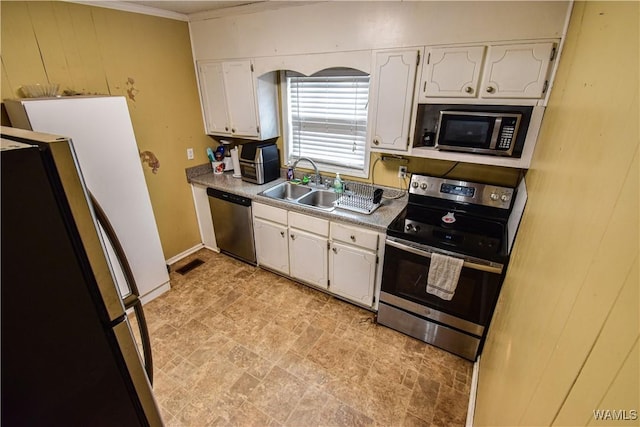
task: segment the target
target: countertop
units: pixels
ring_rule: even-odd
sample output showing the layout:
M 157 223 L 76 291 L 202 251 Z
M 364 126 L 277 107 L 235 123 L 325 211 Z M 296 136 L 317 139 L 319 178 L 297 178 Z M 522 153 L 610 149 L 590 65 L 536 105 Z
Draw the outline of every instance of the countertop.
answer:
M 265 204 L 311 215 L 331 220 L 339 221 L 369 228 L 381 232 L 385 232 L 388 226 L 405 207 L 407 203 L 407 194 L 398 199 L 387 199 L 383 197 L 381 204 L 373 213 L 368 215 L 338 208 L 331 211 L 325 211 L 281 200 L 270 198 L 258 194 L 285 181 L 283 177 L 262 185 L 253 184 L 233 177 L 231 172 L 226 172 L 222 174 L 213 174 L 210 163 L 186 169 L 187 181 L 192 183 L 251 198 L 254 201 Z M 389 193 L 394 194 L 399 190 L 380 186 L 375 187 L 385 189 L 385 195 Z

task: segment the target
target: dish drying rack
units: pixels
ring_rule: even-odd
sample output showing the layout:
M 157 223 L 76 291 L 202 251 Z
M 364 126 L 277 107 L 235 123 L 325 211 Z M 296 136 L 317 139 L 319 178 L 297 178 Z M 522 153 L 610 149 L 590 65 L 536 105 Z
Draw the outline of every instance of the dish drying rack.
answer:
M 353 182 L 344 182 L 344 191 L 337 199 L 334 203 L 336 207 L 361 213 L 370 214 L 376 210 L 380 206 L 383 190 L 375 187 L 369 184 Z

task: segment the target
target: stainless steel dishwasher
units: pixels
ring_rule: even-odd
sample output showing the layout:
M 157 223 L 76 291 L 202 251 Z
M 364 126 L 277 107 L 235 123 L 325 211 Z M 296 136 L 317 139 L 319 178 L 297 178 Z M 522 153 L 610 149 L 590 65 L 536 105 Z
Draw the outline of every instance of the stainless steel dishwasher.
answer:
M 207 192 L 217 245 L 222 252 L 256 266 L 256 260 L 252 218 L 251 199 L 241 196 L 211 188 L 207 188 Z

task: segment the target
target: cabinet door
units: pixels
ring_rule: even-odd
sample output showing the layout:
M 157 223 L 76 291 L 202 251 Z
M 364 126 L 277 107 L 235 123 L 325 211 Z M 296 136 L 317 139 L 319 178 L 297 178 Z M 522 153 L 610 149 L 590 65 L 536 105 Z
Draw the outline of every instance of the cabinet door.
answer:
M 198 67 L 202 104 L 205 120 L 205 127 L 207 134 L 230 134 L 230 128 L 228 119 L 225 93 L 224 86 L 223 67 L 221 62 L 200 62 Z
M 229 61 L 223 63 L 225 88 L 231 128 L 231 133 L 235 136 L 254 137 L 258 137 L 258 130 L 255 91 L 254 87 L 253 74 L 250 60 L 242 61 Z
M 322 288 L 326 290 L 328 283 L 328 256 L 327 239 L 322 237 L 293 228 L 289 230 L 289 246 L 290 251 L 289 256 L 291 276 L 295 278 Z
M 455 47 L 431 48 L 427 54 L 427 59 L 423 66 L 421 89 L 420 96 L 422 102 L 428 97 L 458 97 L 473 98 L 478 96 L 479 81 L 485 49 L 484 45 L 471 47 Z
M 373 305 L 376 266 L 376 254 L 373 252 L 335 242 L 332 242 L 329 257 L 329 266 L 330 286 L 329 290 L 333 293 L 368 307 Z
M 287 227 L 257 218 L 254 218 L 254 236 L 256 248 L 256 254 L 258 265 L 263 266 L 288 275 L 289 273 L 289 261 L 288 252 L 289 248 L 287 234 Z
M 406 50 L 375 52 L 374 67 L 370 91 L 370 133 L 371 147 L 375 149 L 398 151 L 406 151 L 408 147 L 408 139 L 413 100 L 413 95 L 419 50 Z
M 501 45 L 490 46 L 485 64 L 481 97 L 486 98 L 541 98 L 546 90 L 546 82 L 554 43 L 544 43 Z

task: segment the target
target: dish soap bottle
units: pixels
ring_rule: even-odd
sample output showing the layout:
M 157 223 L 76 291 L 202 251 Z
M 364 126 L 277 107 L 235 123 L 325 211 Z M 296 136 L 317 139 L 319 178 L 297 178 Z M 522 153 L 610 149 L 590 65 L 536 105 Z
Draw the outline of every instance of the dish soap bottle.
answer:
M 340 175 L 341 174 L 337 173 L 333 183 L 333 187 L 335 192 L 338 193 L 343 193 L 344 187 L 343 182 L 340 177 Z

